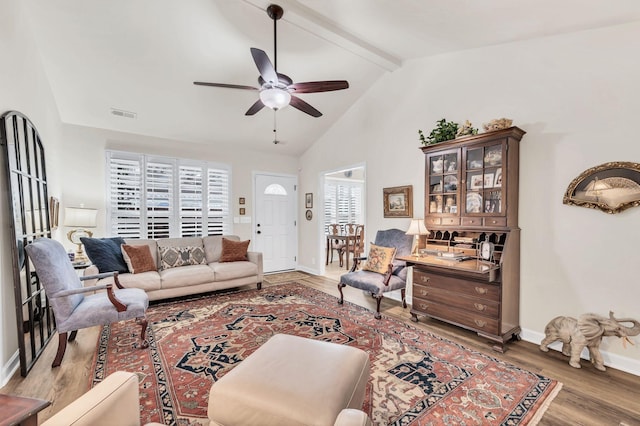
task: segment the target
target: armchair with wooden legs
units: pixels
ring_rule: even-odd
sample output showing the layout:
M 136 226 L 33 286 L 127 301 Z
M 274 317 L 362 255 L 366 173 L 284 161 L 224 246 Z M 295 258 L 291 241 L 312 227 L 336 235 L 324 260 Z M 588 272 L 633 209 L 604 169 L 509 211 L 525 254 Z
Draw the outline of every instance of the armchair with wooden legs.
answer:
M 360 261 L 366 260 L 366 257 L 355 257 L 351 271 L 341 276 L 338 288 L 340 295 L 339 304 L 343 304 L 344 297 L 342 290 L 346 285 L 363 290 L 369 293 L 376 299 L 377 305 L 375 316 L 376 320 L 381 318 L 380 310 L 380 306 L 384 293 L 395 290 L 401 290 L 401 295 L 403 306 L 406 309 L 405 291 L 407 276 L 406 262 L 394 260 L 385 267 L 385 273 L 374 272 L 367 270 L 357 270 Z M 381 230 L 377 232 L 374 244 L 378 246 L 396 248 L 395 257 L 404 256 L 411 254 L 413 239 L 413 235 L 406 235 L 405 231 L 397 229 L 391 229 L 387 230 Z
M 40 238 L 24 247 L 35 268 L 35 272 L 47 295 L 53 311 L 59 337 L 59 346 L 52 367 L 60 366 L 66 349 L 68 332 L 68 340 L 73 342 L 79 329 L 131 319 L 135 319 L 141 326 L 141 347 L 148 347 L 146 337 L 148 297 L 144 290 L 133 288 L 122 288 L 117 278 L 117 272 L 104 273 L 92 276 L 79 277 L 73 267 L 62 244 L 48 238 Z M 112 284 L 83 287 L 81 280 L 103 277 L 113 276 L 118 289 L 113 289 Z

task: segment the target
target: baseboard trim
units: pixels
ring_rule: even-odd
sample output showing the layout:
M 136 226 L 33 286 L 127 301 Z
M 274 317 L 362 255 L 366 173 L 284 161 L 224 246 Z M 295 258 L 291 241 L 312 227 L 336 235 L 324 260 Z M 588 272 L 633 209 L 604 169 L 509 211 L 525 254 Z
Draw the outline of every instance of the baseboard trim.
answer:
M 609 367 L 635 375 L 640 377 L 640 360 L 625 357 L 605 351 L 601 351 L 604 361 L 605 366 Z M 545 334 L 533 330 L 523 329 L 521 333 L 522 340 L 539 345 L 545 336 Z M 560 352 L 562 348 L 562 343 L 559 341 L 549 345 L 549 348 Z M 581 359 L 589 360 L 588 350 L 584 349 L 581 355 Z
M 310 268 L 305 266 L 298 266 L 296 269 L 299 271 L 314 275 L 320 275 L 320 271 L 317 269 Z
M 13 376 L 19 367 L 19 351 L 16 351 L 5 365 L 3 365 L 0 371 L 0 388 L 4 387 L 9 381 Z

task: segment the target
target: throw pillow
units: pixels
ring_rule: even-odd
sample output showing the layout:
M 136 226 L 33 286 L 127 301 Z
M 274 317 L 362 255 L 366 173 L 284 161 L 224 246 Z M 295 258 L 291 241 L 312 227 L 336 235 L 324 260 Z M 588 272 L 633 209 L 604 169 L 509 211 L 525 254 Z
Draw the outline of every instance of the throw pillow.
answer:
M 396 248 L 383 247 L 371 244 L 367 260 L 362 269 L 382 274 L 387 274 L 389 265 L 393 262 L 396 251 Z
M 100 238 L 95 238 L 81 237 L 80 240 L 84 246 L 87 255 L 90 260 L 98 269 L 100 273 L 116 271 L 120 273 L 125 273 L 129 272 L 127 265 L 122 255 L 121 249 L 121 245 L 126 243 L 122 237 Z
M 200 247 L 187 246 L 183 247 L 159 247 L 161 263 L 161 270 L 172 268 L 191 265 L 206 264 L 204 249 Z
M 222 251 L 220 259 L 220 262 L 225 262 L 244 261 L 248 260 L 247 253 L 248 247 L 251 240 L 241 241 L 240 242 L 224 238 L 222 238 Z
M 156 271 L 156 265 L 151 254 L 150 249 L 148 245 L 133 245 L 123 244 L 121 247 L 123 257 L 128 267 L 129 272 L 133 274 L 141 273 L 151 271 Z

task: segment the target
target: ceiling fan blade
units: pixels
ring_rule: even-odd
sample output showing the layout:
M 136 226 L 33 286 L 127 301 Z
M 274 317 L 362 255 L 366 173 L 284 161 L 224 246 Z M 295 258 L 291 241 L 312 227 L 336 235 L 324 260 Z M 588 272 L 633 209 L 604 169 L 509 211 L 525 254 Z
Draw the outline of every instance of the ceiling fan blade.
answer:
M 323 81 L 311 82 L 295 83 L 288 86 L 287 85 L 287 89 L 296 93 L 308 93 L 323 92 L 347 89 L 349 87 L 349 83 L 344 80 L 335 80 L 333 81 Z
M 194 82 L 194 85 L 210 86 L 215 87 L 229 88 L 233 89 L 254 90 L 259 90 L 259 89 L 251 86 L 239 85 L 230 84 L 216 83 L 198 82 Z
M 263 108 L 265 107 L 265 106 L 259 98 L 247 111 L 245 114 L 246 116 L 254 115 Z
M 322 116 L 322 113 L 306 102 L 301 99 L 297 97 L 292 95 L 291 97 L 290 104 L 291 106 L 316 118 Z
M 278 81 L 278 76 L 273 65 L 264 51 L 256 48 L 250 48 L 251 53 L 255 63 L 262 77 L 266 82 L 277 83 Z

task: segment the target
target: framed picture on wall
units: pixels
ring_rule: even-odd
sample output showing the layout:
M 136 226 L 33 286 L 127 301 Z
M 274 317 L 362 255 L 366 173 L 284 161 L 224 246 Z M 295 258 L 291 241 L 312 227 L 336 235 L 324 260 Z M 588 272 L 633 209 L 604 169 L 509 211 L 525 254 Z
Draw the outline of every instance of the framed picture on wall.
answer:
M 384 210 L 384 217 L 387 218 L 392 217 L 409 218 L 413 217 L 412 196 L 412 185 L 402 186 L 397 187 L 383 188 Z
M 313 208 L 313 194 L 311 193 L 306 193 L 305 196 L 305 208 L 307 208 L 308 209 Z

